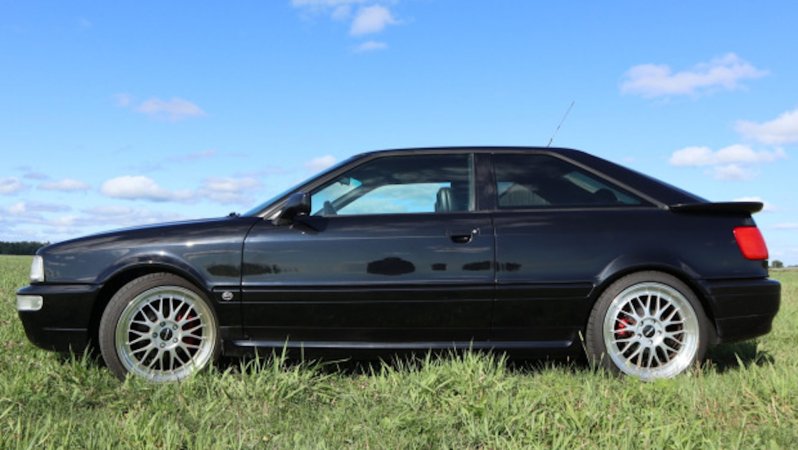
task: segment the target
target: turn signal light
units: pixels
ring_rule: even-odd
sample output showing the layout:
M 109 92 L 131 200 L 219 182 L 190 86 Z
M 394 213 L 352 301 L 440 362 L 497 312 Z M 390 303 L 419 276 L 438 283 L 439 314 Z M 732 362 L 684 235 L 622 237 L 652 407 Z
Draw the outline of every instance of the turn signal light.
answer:
M 769 256 L 767 246 L 759 229 L 755 226 L 734 227 L 734 235 L 739 248 L 746 259 L 753 260 L 767 260 Z

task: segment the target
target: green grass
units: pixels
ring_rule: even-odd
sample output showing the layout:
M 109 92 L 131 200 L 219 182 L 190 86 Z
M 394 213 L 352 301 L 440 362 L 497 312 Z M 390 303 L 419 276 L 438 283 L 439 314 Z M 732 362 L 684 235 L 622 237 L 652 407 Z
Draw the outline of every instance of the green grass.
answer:
M 299 448 L 618 448 L 792 448 L 798 440 L 798 271 L 779 271 L 772 274 L 783 283 L 783 304 L 772 333 L 756 341 L 718 347 L 705 367 L 674 379 L 648 383 L 606 375 L 578 365 L 552 363 L 512 370 L 500 356 L 473 354 L 375 366 L 369 371 L 343 371 L 317 365 L 283 363 L 280 359 L 251 362 L 202 374 L 184 383 L 155 386 L 132 380 L 120 383 L 89 357 L 64 360 L 54 354 L 34 348 L 25 337 L 14 308 L 14 291 L 26 283 L 29 257 L 0 257 L 0 448 Z

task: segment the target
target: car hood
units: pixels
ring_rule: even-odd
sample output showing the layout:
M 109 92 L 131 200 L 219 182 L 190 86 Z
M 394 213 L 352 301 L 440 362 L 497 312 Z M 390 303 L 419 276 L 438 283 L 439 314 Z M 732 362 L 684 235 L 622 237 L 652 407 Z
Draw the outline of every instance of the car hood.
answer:
M 239 268 L 242 243 L 252 225 L 262 219 L 255 217 L 234 217 L 228 217 L 148 225 L 105 232 L 61 242 L 44 247 L 36 253 L 44 258 L 46 282 L 65 283 L 102 283 L 119 271 L 138 266 L 191 267 L 200 262 L 209 265 L 222 261 L 226 266 L 235 267 L 230 276 L 235 277 Z
M 228 224 L 242 218 L 238 217 L 224 217 L 220 218 L 209 218 L 139 225 L 99 232 L 51 244 L 40 249 L 37 254 L 44 255 L 54 253 L 60 253 L 72 250 L 83 250 L 94 247 L 111 245 L 117 242 L 133 239 L 162 238 L 174 239 L 179 236 L 188 237 L 202 230 L 218 228 L 222 224 Z

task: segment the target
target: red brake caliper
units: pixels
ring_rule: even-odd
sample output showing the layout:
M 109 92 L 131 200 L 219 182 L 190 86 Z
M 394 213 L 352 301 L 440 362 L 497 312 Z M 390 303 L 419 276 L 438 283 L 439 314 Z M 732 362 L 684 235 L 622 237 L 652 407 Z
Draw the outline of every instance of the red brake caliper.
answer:
M 184 337 L 186 343 L 194 345 L 199 345 L 200 341 L 194 337 Z M 192 309 L 186 317 L 186 324 L 190 324 L 196 317 Z M 183 318 L 183 313 L 179 313 L 176 318 L 177 321 L 181 321 Z
M 630 337 L 633 333 L 627 329 L 632 325 L 632 321 L 628 318 L 622 318 L 616 321 L 615 332 L 618 337 L 622 339 Z

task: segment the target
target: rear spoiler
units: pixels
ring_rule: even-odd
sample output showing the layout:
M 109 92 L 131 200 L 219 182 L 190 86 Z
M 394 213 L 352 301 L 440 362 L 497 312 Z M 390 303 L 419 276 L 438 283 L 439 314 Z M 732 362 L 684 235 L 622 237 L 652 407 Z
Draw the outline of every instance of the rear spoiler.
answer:
M 764 206 L 762 202 L 710 202 L 706 203 L 687 203 L 670 205 L 669 209 L 675 212 L 682 213 L 696 213 L 719 214 L 753 214 L 762 210 Z

